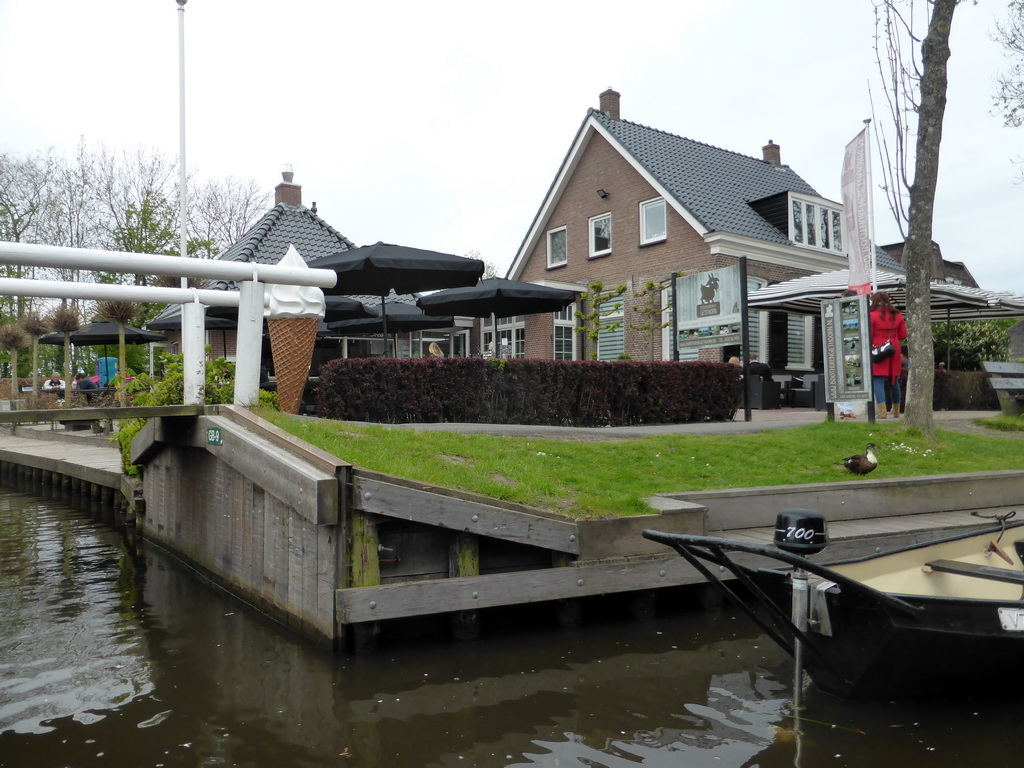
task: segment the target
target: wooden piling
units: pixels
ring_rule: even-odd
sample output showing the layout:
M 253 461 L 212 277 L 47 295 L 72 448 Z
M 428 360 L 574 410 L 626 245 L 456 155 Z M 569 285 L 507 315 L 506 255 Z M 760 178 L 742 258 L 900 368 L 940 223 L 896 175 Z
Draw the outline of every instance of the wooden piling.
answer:
M 376 524 L 370 519 L 370 515 L 359 512 L 353 512 L 352 519 L 351 553 L 349 560 L 351 567 L 348 586 L 355 587 L 376 586 L 380 585 L 380 561 L 379 552 L 380 542 Z M 376 621 L 355 623 L 350 627 L 354 650 L 358 652 L 371 651 L 376 648 L 380 630 L 380 623 Z
M 457 530 L 451 536 L 449 552 L 449 577 L 454 578 L 476 576 L 480 576 L 480 563 L 479 538 L 475 535 Z M 474 639 L 480 635 L 480 616 L 478 610 L 463 610 L 449 614 L 449 623 L 452 636 L 460 640 Z

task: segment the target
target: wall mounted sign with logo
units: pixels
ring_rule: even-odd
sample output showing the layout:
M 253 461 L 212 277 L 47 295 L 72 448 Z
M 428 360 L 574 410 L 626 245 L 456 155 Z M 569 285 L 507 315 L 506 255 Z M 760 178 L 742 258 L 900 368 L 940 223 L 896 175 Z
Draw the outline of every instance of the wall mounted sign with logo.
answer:
M 867 296 L 861 295 L 824 301 L 821 305 L 822 327 L 826 380 L 826 398 L 827 402 L 866 400 L 870 399 L 871 383 L 870 339 L 868 316 Z
M 743 290 L 740 267 L 733 266 L 696 274 L 678 277 L 676 285 L 678 300 L 676 308 L 676 324 L 679 348 L 716 347 L 741 344 L 741 291 Z

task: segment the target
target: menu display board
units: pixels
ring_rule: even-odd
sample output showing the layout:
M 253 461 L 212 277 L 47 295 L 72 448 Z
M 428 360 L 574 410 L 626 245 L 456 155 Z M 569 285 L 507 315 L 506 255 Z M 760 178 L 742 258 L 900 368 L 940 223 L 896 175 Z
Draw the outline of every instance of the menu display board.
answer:
M 870 336 L 867 296 L 860 295 L 823 301 L 821 308 L 826 380 L 826 400 L 830 402 L 864 400 L 870 400 L 871 386 Z

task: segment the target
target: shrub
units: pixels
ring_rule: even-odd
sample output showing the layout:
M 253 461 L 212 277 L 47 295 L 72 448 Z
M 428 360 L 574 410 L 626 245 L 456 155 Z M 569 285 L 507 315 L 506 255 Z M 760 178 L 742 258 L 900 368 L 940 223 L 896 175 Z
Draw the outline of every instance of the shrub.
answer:
M 184 404 L 184 368 L 182 355 L 168 355 L 165 359 L 165 376 L 155 382 L 143 373 L 134 379 L 124 383 L 136 406 L 154 406 Z M 207 360 L 205 367 L 206 385 L 204 402 L 209 405 L 233 403 L 235 365 L 222 357 L 215 360 Z M 121 421 L 118 433 L 113 438 L 118 442 L 122 460 L 122 471 L 129 476 L 141 476 L 141 467 L 130 463 L 131 442 L 148 420 L 144 418 L 133 418 Z M 278 394 L 260 390 L 258 406 L 279 410 Z
M 657 423 L 681 423 L 732 418 L 740 402 L 741 388 L 733 367 L 721 363 L 617 362 L 461 358 L 405 360 L 366 358 L 333 360 L 321 367 L 317 398 L 319 415 L 330 418 L 383 423 L 414 422 L 444 422 L 545 424 L 575 426 L 610 426 Z

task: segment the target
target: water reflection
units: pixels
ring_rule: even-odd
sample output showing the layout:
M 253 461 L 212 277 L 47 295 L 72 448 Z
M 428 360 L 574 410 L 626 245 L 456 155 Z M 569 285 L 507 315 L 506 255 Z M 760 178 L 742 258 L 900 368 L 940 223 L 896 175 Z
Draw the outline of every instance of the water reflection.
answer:
M 667 596 L 669 614 L 643 623 L 591 611 L 585 630 L 530 629 L 538 608 L 516 615 L 486 616 L 482 641 L 464 644 L 414 639 L 366 656 L 334 656 L 310 646 L 209 587 L 158 551 L 133 557 L 122 536 L 60 503 L 0 493 L 0 766 L 299 766 L 719 766 L 793 767 L 798 749 L 788 711 L 790 665 L 781 653 L 730 612 L 706 613 L 686 604 L 686 595 Z M 910 705 L 847 703 L 811 691 L 805 712 L 802 765 L 863 766 L 887 755 L 883 764 L 961 766 L 968 758 L 979 764 L 1005 764 L 1005 739 L 1019 727 L 1024 707 L 1012 701 Z

